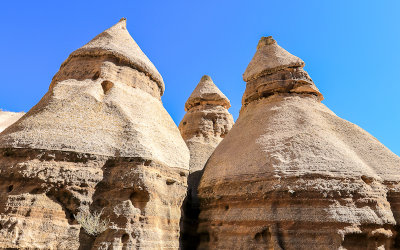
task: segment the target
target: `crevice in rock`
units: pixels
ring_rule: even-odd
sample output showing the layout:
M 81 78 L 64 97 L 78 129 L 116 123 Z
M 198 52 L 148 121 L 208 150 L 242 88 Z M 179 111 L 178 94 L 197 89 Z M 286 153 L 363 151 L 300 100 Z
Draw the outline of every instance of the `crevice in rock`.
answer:
M 261 231 L 256 233 L 254 237 L 254 238 L 256 241 L 256 242 L 260 243 L 265 246 L 266 249 L 273 249 L 273 245 L 272 236 L 270 231 L 268 227 L 266 227 L 261 230 Z
M 92 77 L 92 80 L 97 80 L 100 76 L 100 72 L 97 71 Z
M 188 179 L 188 188 L 187 195 L 182 204 L 181 209 L 180 230 L 181 232 L 179 242 L 180 240 L 180 249 L 186 250 L 197 249 L 201 239 L 201 235 L 197 233 L 199 222 L 199 216 L 200 212 L 199 201 L 197 195 L 197 188 L 202 175 L 203 175 L 204 170 L 200 170 L 189 174 Z M 202 235 L 209 239 L 209 235 Z
M 364 175 L 361 176 L 362 181 L 366 183 L 368 185 L 369 185 L 373 182 L 373 178 L 372 177 L 368 177 Z
M 55 187 L 48 192 L 47 191 L 46 196 L 53 200 L 55 202 L 61 205 L 61 206 L 64 211 L 69 224 L 72 225 L 77 223 L 74 217 L 74 215 L 80 205 L 80 200 L 73 196 L 73 194 L 69 191 L 64 189 L 60 190 L 56 190 Z
M 129 235 L 126 233 L 122 235 L 121 240 L 122 243 L 125 244 L 127 243 L 129 239 Z
M 342 245 L 345 249 L 352 250 L 363 250 L 367 249 L 368 245 L 368 237 L 366 233 L 352 233 L 344 236 L 344 240 L 342 244 Z

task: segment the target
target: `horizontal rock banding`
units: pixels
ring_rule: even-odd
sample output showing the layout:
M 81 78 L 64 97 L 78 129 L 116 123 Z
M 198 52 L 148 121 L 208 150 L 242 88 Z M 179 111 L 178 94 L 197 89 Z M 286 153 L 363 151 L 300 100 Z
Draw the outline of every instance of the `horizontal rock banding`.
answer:
M 29 112 L 0 135 L 0 247 L 19 248 L 82 249 L 115 248 L 177 249 L 179 245 L 179 225 L 181 205 L 186 193 L 186 180 L 189 168 L 189 152 L 176 126 L 160 101 L 164 88 L 161 76 L 126 30 L 125 19 L 100 34 L 86 45 L 71 54 L 54 77 L 48 92 Z M 84 218 L 90 218 L 90 214 L 102 213 L 100 219 L 109 222 L 104 231 L 96 231 L 96 235 L 88 235 L 93 231 L 75 216 L 85 210 Z
M 391 188 L 392 192 L 388 192 L 387 180 L 397 184 L 400 179 L 398 172 L 400 165 L 400 159 L 366 132 L 355 125 L 341 119 L 321 103 L 322 96 L 302 67 L 302 61 L 284 51 L 271 39 L 262 39 L 255 56 L 243 75 L 248 84 L 243 99 L 243 105 L 239 117 L 231 131 L 217 147 L 207 163 L 199 187 L 200 207 L 199 232 L 202 236 L 199 249 L 340 249 L 375 249 L 379 247 L 391 250 L 397 243 L 397 201 L 396 188 Z

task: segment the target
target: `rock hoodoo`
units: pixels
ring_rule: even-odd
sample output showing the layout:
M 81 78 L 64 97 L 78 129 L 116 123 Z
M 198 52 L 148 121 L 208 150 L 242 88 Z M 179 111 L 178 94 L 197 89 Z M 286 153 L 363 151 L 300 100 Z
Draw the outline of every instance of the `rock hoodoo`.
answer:
M 24 112 L 20 112 L 16 113 L 14 112 L 2 111 L 0 108 L 0 133 L 6 129 L 9 126 L 15 122 L 24 115 Z
M 205 75 L 201 79 L 199 83 L 187 101 L 185 105 L 186 114 L 179 125 L 180 132 L 190 151 L 190 173 L 188 179 L 188 193 L 184 205 L 184 216 L 182 224 L 183 231 L 181 235 L 181 241 L 183 245 L 183 249 L 195 249 L 198 243 L 197 230 L 199 208 L 199 204 L 197 196 L 197 187 L 201 177 L 205 164 L 217 146 L 223 139 L 232 127 L 234 123 L 232 115 L 228 111 L 230 104 L 228 99 L 217 87 L 209 76 Z
M 400 204 L 399 199 L 400 159 L 372 136 L 357 126 L 338 117 L 321 102 L 322 96 L 307 73 L 303 70 L 304 62 L 283 49 L 271 37 L 261 38 L 254 56 L 243 76 L 247 84 L 239 117 L 231 131 L 218 146 L 207 163 L 198 189 L 201 206 L 199 232 L 201 236 L 200 249 L 399 249 Z
M 127 31 L 125 18 L 97 36 L 87 44 L 71 54 L 54 77 L 47 93 L 36 106 L 0 135 L 0 246 L 5 248 L 106 249 L 138 248 L 143 249 L 175 249 L 179 247 L 179 225 L 181 204 L 186 194 L 186 181 L 189 163 L 189 152 L 175 124 L 163 106 L 160 99 L 164 90 L 164 84 L 161 76 Z M 101 219 L 109 222 L 106 230 L 95 236 L 88 235 L 75 218 L 79 210 L 95 214 L 102 211 Z

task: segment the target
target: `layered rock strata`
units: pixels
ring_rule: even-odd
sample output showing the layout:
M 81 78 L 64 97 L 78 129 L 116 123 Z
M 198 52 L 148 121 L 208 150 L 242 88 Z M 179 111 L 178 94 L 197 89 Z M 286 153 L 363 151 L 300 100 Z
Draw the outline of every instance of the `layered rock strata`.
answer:
M 331 110 L 321 103 L 322 96 L 307 73 L 303 70 L 304 62 L 283 49 L 270 37 L 264 37 L 260 41 L 254 56 L 243 76 L 247 84 L 239 117 L 231 131 L 219 145 L 207 162 L 198 190 L 201 204 L 199 231 L 201 238 L 200 249 L 399 249 L 399 201 L 400 159 L 375 138 L 359 127 L 336 116 Z
M 2 111 L 0 108 L 0 133 L 4 130 L 9 126 L 15 122 L 25 114 L 22 112 L 14 112 Z
M 164 88 L 163 80 L 154 66 L 139 48 L 126 29 L 126 21 L 123 19 L 115 25 L 97 36 L 87 44 L 71 54 L 54 77 L 49 90 L 36 106 L 0 135 L 0 248 L 90 249 L 177 249 L 179 245 L 179 226 L 181 205 L 186 194 L 189 162 L 189 151 L 176 126 L 160 101 Z M 78 223 L 76 216 L 80 212 L 101 213 L 101 221 L 109 221 L 105 231 L 93 236 L 88 234 L 89 230 Z
M 184 215 L 182 223 L 181 243 L 183 249 L 195 249 L 199 242 L 197 231 L 199 208 L 199 203 L 197 195 L 197 189 L 205 164 L 217 146 L 231 129 L 234 123 L 232 115 L 229 113 L 230 101 L 217 87 L 209 76 L 205 75 L 201 79 L 197 86 L 188 99 L 185 105 L 186 114 L 180 123 L 179 128 L 180 132 L 190 151 L 190 173 L 188 179 L 188 193 L 184 205 Z

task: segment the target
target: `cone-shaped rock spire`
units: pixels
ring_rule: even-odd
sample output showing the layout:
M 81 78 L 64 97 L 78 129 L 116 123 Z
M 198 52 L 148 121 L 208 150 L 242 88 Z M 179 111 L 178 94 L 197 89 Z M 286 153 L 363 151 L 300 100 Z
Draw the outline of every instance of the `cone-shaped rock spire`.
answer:
M 295 67 L 304 67 L 305 63 L 299 58 L 291 54 L 287 51 L 278 45 L 276 41 L 270 36 L 268 37 L 262 37 L 258 43 L 257 50 L 253 58 L 246 69 L 245 73 L 243 75 L 244 80 L 247 82 L 255 79 L 259 77 L 273 73 L 286 68 Z
M 190 171 L 192 172 L 202 170 L 206 161 L 214 149 L 218 144 L 226 135 L 232 127 L 234 123 L 232 115 L 229 112 L 230 102 L 228 98 L 222 93 L 209 76 L 204 75 L 188 99 L 185 105 L 186 113 L 179 126 L 180 131 L 182 136 L 189 148 L 201 145 L 202 149 L 199 148 L 191 151 L 192 155 L 190 162 Z M 205 148 L 209 148 L 209 150 L 205 150 Z
M 201 206 L 199 233 L 203 236 L 199 249 L 350 249 L 389 248 L 399 244 L 397 236 L 400 232 L 396 226 L 400 223 L 400 159 L 372 136 L 357 126 L 338 117 L 320 102 L 321 98 L 308 75 L 302 69 L 303 63 L 296 57 L 284 52 L 271 38 L 263 38 L 254 58 L 246 71 L 244 78 L 247 82 L 242 108 L 234 127 L 215 150 L 206 165 L 198 190 Z
M 228 99 L 217 87 L 209 76 L 205 75 L 201 79 L 199 83 L 187 101 L 185 107 L 187 111 L 179 126 L 180 131 L 190 151 L 190 173 L 188 179 L 188 194 L 183 207 L 184 215 L 181 238 L 183 249 L 196 249 L 198 242 L 198 236 L 196 233 L 198 223 L 199 203 L 197 195 L 197 189 L 205 164 L 217 146 L 231 129 L 234 123 L 232 115 L 229 112 L 230 103 Z
M 61 66 L 62 67 L 69 62 L 72 58 L 88 56 L 101 56 L 108 55 L 113 56 L 122 62 L 127 64 L 131 67 L 147 75 L 158 84 L 162 92 L 161 95 L 165 89 L 163 79 L 155 67 L 143 52 L 129 33 L 126 27 L 126 18 L 122 18 L 118 23 L 98 35 L 88 43 L 79 49 L 73 52 Z
M 185 111 L 187 111 L 191 108 L 198 105 L 208 104 L 225 107 L 226 109 L 230 108 L 230 104 L 229 100 L 218 88 L 213 82 L 210 76 L 204 75 L 188 99 L 185 105 Z
M 90 42 L 70 55 L 53 79 L 52 86 L 49 91 L 43 98 L 25 117 L 12 127 L 12 131 L 0 138 L 0 144 L 23 148 L 27 147 L 51 150 L 60 150 L 114 156 L 131 156 L 147 154 L 149 158 L 156 157 L 163 162 L 172 158 L 159 148 L 162 144 L 153 143 L 152 139 L 143 136 L 149 128 L 160 134 L 154 136 L 160 138 L 164 145 L 181 139 L 178 131 L 171 132 L 175 137 L 170 137 L 170 131 L 175 125 L 159 100 L 160 92 L 155 82 L 131 64 L 124 64 L 120 59 L 126 57 L 133 62 L 137 59 L 155 72 L 157 71 L 130 36 L 126 28 L 126 20 L 122 19 L 118 23 L 100 34 Z M 174 167 L 184 166 L 183 162 L 177 164 L 174 159 Z M 130 95 L 137 95 L 137 100 L 126 98 Z M 168 126 L 158 126 L 158 120 L 164 122 Z M 99 106 L 100 102 L 103 107 L 95 109 L 90 107 Z M 157 98 L 146 98 L 147 93 Z M 118 58 L 108 57 L 116 53 Z M 156 109 L 161 112 L 151 112 Z
M 179 245 L 179 226 L 181 205 L 186 193 L 186 181 L 189 165 L 189 151 L 176 126 L 160 101 L 162 80 L 157 71 L 130 36 L 123 21 L 102 33 L 82 48 L 72 53 L 54 77 L 48 92 L 27 114 L 0 134 L 0 247 L 13 248 L 90 249 L 106 248 L 125 249 L 177 249 Z M 101 212 L 103 219 L 110 220 L 109 225 L 94 237 L 88 235 L 90 231 L 79 218 L 90 218 L 90 213 Z
M 299 58 L 291 54 L 277 44 L 277 42 L 271 37 L 262 37 L 259 42 L 256 52 L 243 75 L 243 79 L 247 82 L 247 87 L 242 100 L 243 105 L 247 105 L 251 101 L 277 93 L 293 93 L 317 96 L 321 102 L 323 97 L 307 73 L 303 70 L 304 62 Z
M 54 77 L 50 85 L 50 90 L 59 82 L 72 79 L 78 80 L 106 78 L 110 81 L 119 81 L 125 84 L 142 90 L 160 99 L 164 91 L 164 84 L 162 78 L 154 66 L 130 35 L 126 27 L 126 19 L 123 18 L 115 25 L 101 33 L 88 43 L 72 53 L 62 64 L 59 71 Z

